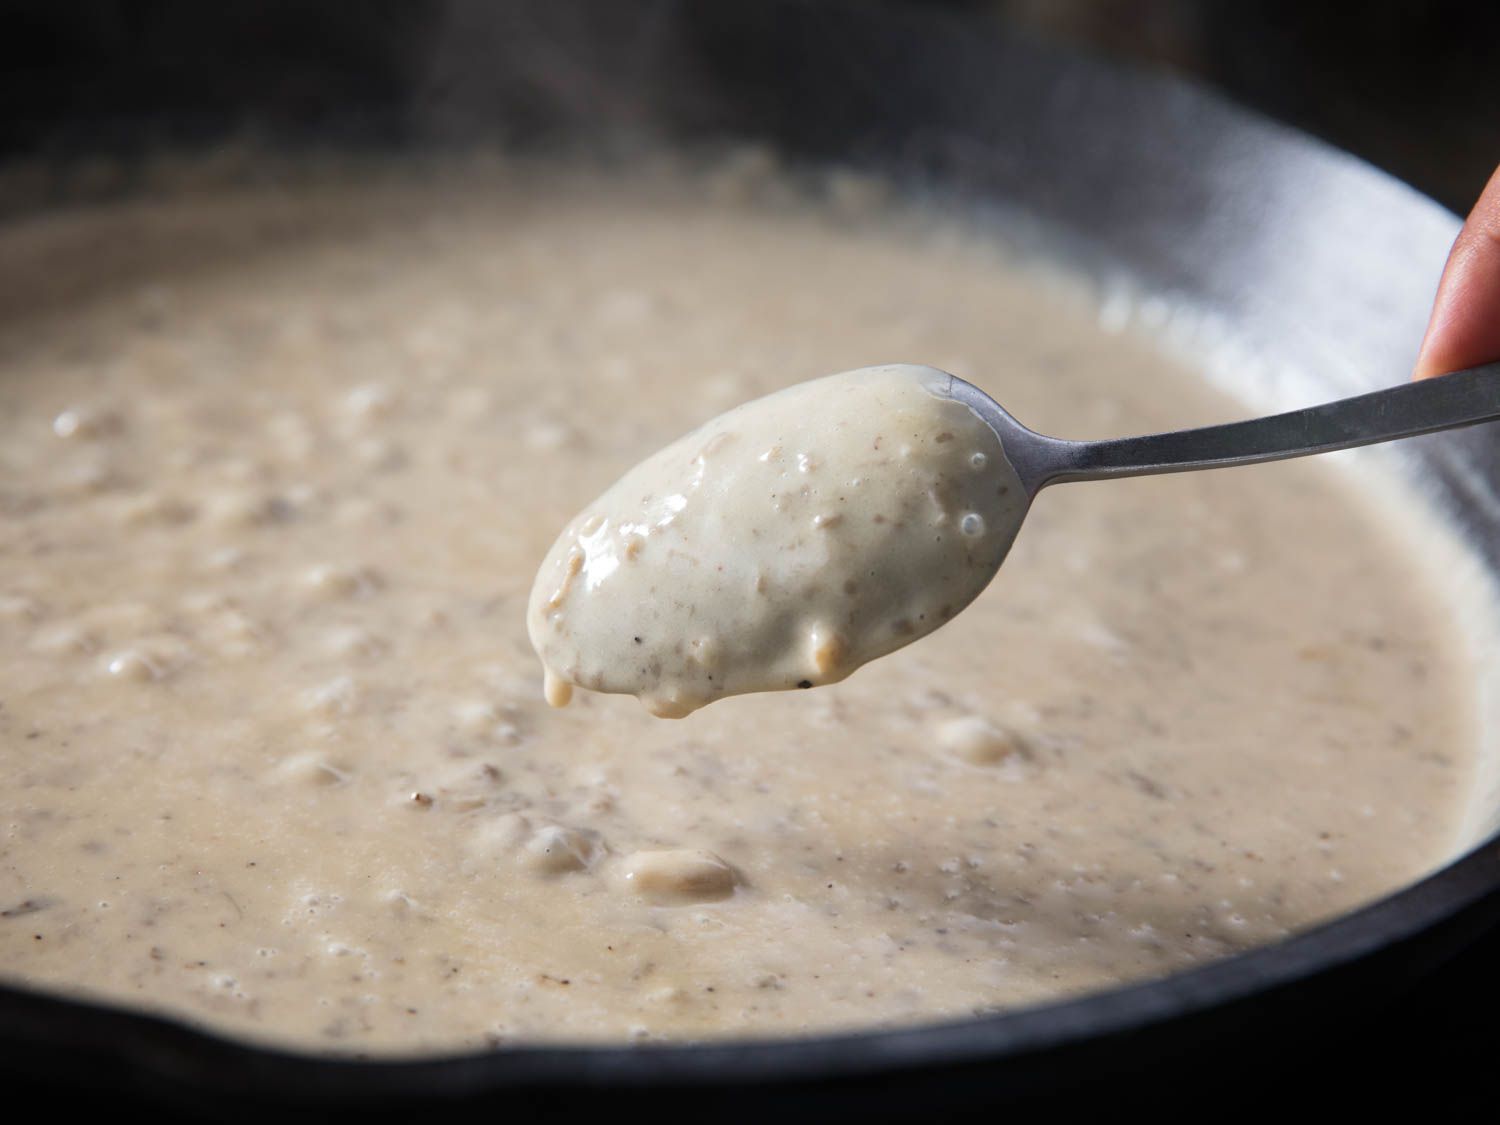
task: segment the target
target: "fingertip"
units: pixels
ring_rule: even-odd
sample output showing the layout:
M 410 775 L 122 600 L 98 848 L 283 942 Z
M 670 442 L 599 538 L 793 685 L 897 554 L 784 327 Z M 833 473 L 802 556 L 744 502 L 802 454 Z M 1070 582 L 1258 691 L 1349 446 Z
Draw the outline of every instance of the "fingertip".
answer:
M 1428 325 L 1413 372 L 1413 379 L 1424 379 L 1488 362 L 1500 357 L 1500 169 L 1496 170 L 1456 240 L 1445 265 Z
M 1433 330 L 1430 324 L 1419 351 L 1411 376 L 1412 380 L 1421 380 L 1433 377 L 1443 373 L 1442 368 L 1434 358 L 1434 349 L 1431 343 L 1433 336 Z
M 1453 352 L 1449 310 L 1440 290 L 1412 372 L 1412 380 L 1419 380 L 1440 376 L 1465 365 L 1461 362 L 1455 364 L 1452 360 Z

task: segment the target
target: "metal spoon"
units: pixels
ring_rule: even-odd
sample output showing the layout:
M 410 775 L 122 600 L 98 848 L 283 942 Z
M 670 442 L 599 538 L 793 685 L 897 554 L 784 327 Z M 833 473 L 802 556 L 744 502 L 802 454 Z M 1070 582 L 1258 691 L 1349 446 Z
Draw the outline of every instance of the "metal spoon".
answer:
M 566 526 L 539 571 L 528 610 L 528 631 L 547 668 L 549 702 L 566 703 L 573 683 L 600 691 L 636 694 L 658 715 L 677 718 L 727 695 L 829 684 L 936 629 L 968 605 L 997 573 L 1036 493 L 1053 482 L 1163 473 L 1259 462 L 1347 448 L 1500 418 L 1500 363 L 1444 377 L 1258 420 L 1111 441 L 1075 442 L 1044 436 L 1024 427 L 978 387 L 931 367 L 898 363 L 825 376 L 741 405 L 646 458 Z M 808 471 L 782 463 L 783 443 L 798 463 L 812 449 L 831 480 L 861 486 L 865 502 L 809 536 L 827 510 L 816 485 L 787 478 Z M 906 425 L 911 444 L 880 441 L 889 425 Z
M 1362 446 L 1500 419 L 1500 361 L 1443 376 L 1263 418 L 1195 429 L 1100 441 L 1071 441 L 1045 436 L 1022 425 L 987 394 L 961 378 L 937 371 L 928 385 L 933 392 L 966 405 L 995 432 L 1030 497 L 1052 483 L 1171 473 L 1273 461 Z

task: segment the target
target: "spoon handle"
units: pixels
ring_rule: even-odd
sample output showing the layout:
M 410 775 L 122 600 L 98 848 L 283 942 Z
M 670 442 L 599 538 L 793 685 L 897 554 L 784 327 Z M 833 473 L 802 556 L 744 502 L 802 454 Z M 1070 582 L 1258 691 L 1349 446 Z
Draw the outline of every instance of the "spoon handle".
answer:
M 1344 449 L 1500 419 L 1500 361 L 1456 373 L 1268 417 L 1208 427 L 1111 440 L 1078 442 L 1047 438 L 1034 450 L 1031 471 L 1034 489 L 1050 483 L 1158 474 L 1271 461 Z

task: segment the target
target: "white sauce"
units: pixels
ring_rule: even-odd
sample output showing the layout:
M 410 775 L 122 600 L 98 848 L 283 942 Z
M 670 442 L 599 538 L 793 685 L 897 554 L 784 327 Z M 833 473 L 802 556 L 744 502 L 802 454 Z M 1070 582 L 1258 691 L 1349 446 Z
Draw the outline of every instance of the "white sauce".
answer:
M 705 418 L 865 356 L 920 356 L 983 386 L 1039 430 L 1103 438 L 1244 416 L 1140 340 L 1109 335 L 992 254 L 983 234 L 878 210 L 820 209 L 771 178 L 427 166 L 281 175 L 277 190 L 208 193 L 45 216 L 0 228 L 0 966 L 5 981 L 166 1012 L 230 1033 L 308 1050 L 410 1055 L 543 1040 L 623 1041 L 820 1032 L 958 1018 L 1160 975 L 1277 938 L 1368 901 L 1446 859 L 1474 772 L 1473 671 L 1446 597 L 1419 580 L 1418 548 L 1329 465 L 1306 463 L 1055 489 L 1028 517 L 997 582 L 922 642 L 822 690 L 723 700 L 677 723 L 660 723 L 631 699 L 588 692 L 563 711 L 540 700 L 525 611 L 534 574 L 562 522 L 639 458 Z M 809 626 L 850 627 L 831 585 L 799 616 L 742 619 L 755 643 L 719 636 L 740 676 L 762 659 L 805 677 Z M 767 578 L 812 572 L 865 524 L 810 526 L 837 494 L 820 484 L 765 528 L 793 549 Z M 784 449 L 825 455 L 821 471 L 745 463 L 771 480 L 834 481 L 823 418 Z M 949 506 L 933 566 L 958 565 L 953 527 L 972 506 L 1001 550 L 1000 520 L 979 497 Z M 881 646 L 882 610 L 861 609 L 831 678 Z M 753 507 L 755 477 L 720 477 L 735 448 L 704 472 Z M 891 572 L 883 579 L 918 606 L 936 590 Z M 953 570 L 953 607 L 983 578 Z M 919 440 L 912 464 L 945 471 Z M 589 620 L 576 587 L 564 611 Z
M 678 718 L 724 695 L 811 687 L 840 681 L 862 665 L 932 632 L 973 601 L 997 570 L 1025 514 L 1026 494 L 992 430 L 966 407 L 929 390 L 948 377 L 930 367 L 899 365 L 856 370 L 787 388 L 717 417 L 639 464 L 571 521 L 541 565 L 527 615 L 531 639 L 547 669 L 548 700 L 567 703 L 567 684 L 639 696 L 657 716 Z

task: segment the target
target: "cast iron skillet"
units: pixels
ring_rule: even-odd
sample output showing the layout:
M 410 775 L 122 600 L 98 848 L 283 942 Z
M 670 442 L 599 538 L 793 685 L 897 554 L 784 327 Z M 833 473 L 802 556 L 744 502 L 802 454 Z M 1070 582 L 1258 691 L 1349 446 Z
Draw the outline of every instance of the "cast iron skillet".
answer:
M 188 147 L 246 134 L 274 146 L 424 147 L 498 138 L 522 148 L 586 133 L 601 145 L 625 135 L 688 142 L 733 137 L 766 140 L 795 159 L 872 167 L 960 200 L 991 202 L 1037 221 L 1055 248 L 1098 272 L 1118 271 L 1218 318 L 1257 356 L 1256 380 L 1301 370 L 1325 398 L 1397 381 L 1408 371 L 1436 274 L 1457 223 L 1451 215 L 1368 166 L 1184 86 L 990 33 L 936 14 L 856 2 L 557 0 L 549 4 L 102 4 L 80 11 L 25 4 L 10 15 L 10 48 L 26 65 L 0 75 L 4 158 L 47 168 L 41 195 L 11 207 L 132 190 L 131 161 L 160 145 Z M 1159 1091 L 1234 1082 L 1222 1099 L 1243 1102 L 1280 1057 L 1327 1051 L 1401 992 L 1500 922 L 1500 842 L 1493 837 L 1450 866 L 1384 901 L 1291 940 L 1163 980 L 999 1017 L 873 1034 L 661 1048 L 534 1048 L 416 1062 L 333 1061 L 252 1047 L 159 1018 L 0 988 L 0 1065 L 10 1084 L 110 1106 L 147 1103 L 161 1115 L 204 1111 L 248 1117 L 450 1113 L 683 1110 L 719 1118 L 944 1115 L 1042 1099 L 1052 1106 L 1149 1103 Z M 1491 569 L 1500 570 L 1500 468 L 1492 436 L 1475 431 L 1417 443 L 1421 475 Z M 112 155 L 113 177 L 81 176 L 84 156 Z

